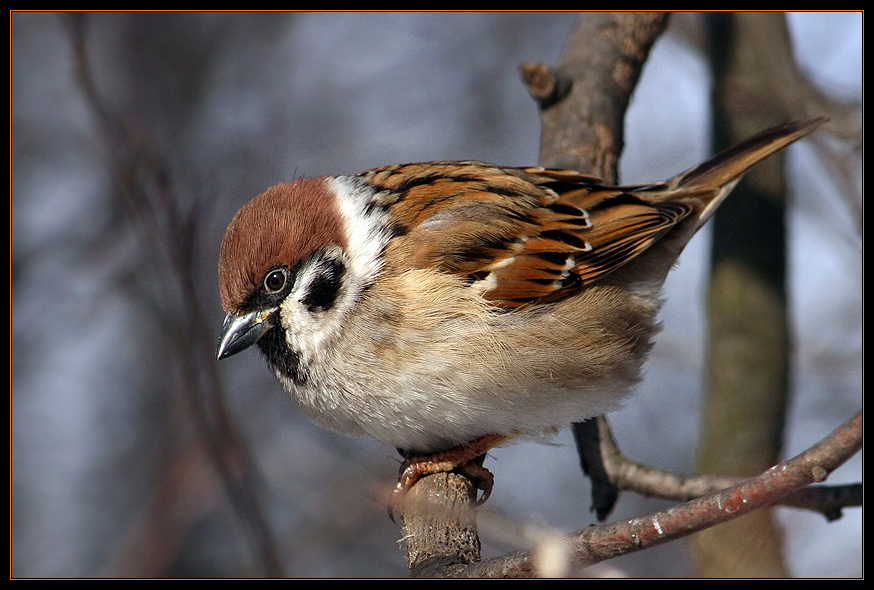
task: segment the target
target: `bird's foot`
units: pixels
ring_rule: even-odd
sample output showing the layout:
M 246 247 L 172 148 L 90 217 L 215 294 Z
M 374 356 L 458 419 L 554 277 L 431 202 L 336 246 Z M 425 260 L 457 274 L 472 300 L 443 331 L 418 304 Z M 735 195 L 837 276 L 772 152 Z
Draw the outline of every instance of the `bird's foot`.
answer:
M 456 471 L 469 478 L 477 488 L 483 492 L 475 504 L 480 505 L 486 501 L 491 493 L 494 480 L 492 473 L 482 465 L 482 459 L 487 451 L 509 439 L 506 435 L 492 434 L 479 437 L 466 444 L 430 455 L 408 457 L 402 464 L 399 470 L 399 479 L 388 506 L 389 516 L 394 521 L 395 508 L 406 494 L 421 477 L 437 473 Z

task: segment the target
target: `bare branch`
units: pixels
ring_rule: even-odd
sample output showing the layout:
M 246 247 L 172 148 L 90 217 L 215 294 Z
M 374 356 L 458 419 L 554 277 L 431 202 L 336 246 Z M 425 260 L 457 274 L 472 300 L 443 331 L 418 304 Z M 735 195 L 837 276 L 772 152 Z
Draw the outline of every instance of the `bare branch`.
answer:
M 569 540 L 576 566 L 582 567 L 665 543 L 771 505 L 813 483 L 824 481 L 830 473 L 860 450 L 863 438 L 863 417 L 861 411 L 819 443 L 793 458 L 779 464 L 759 475 L 745 480 L 731 487 L 661 511 L 614 523 L 589 527 L 571 536 Z M 532 577 L 537 576 L 535 554 L 529 550 L 517 552 L 471 565 L 462 572 L 467 577 Z
M 408 564 L 412 577 L 433 577 L 436 572 L 448 571 L 478 561 L 480 557 L 480 545 L 476 527 L 476 512 L 470 508 L 475 501 L 476 489 L 467 478 L 455 473 L 439 473 L 432 477 L 428 485 L 416 485 L 404 499 L 404 524 L 405 534 L 402 540 L 406 544 Z
M 648 496 L 671 500 L 686 501 L 722 490 L 741 483 L 745 478 L 734 476 L 710 475 L 686 475 L 670 472 L 632 461 L 621 453 L 607 419 L 600 417 L 597 422 L 600 434 L 601 454 L 604 459 L 603 465 L 610 480 L 618 489 L 632 491 Z M 843 508 L 862 506 L 862 488 L 861 483 L 835 486 L 809 486 L 780 499 L 779 505 L 818 512 L 830 521 L 840 517 Z

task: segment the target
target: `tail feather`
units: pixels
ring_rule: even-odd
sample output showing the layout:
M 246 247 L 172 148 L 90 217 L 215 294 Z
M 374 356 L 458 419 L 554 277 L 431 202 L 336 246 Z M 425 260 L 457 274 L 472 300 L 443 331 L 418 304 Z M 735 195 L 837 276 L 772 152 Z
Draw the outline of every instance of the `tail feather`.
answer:
M 707 161 L 679 175 L 667 183 L 671 186 L 692 189 L 697 187 L 714 189 L 728 185 L 736 181 L 754 165 L 790 144 L 812 132 L 827 120 L 824 117 L 810 120 L 791 122 L 765 130 L 718 154 Z
M 694 225 L 695 230 L 705 224 L 747 171 L 762 160 L 812 132 L 828 119 L 818 118 L 813 120 L 791 122 L 765 130 L 732 147 L 727 149 L 701 164 L 669 180 L 666 184 L 669 188 L 685 192 L 690 197 L 696 193 L 701 195 Z
M 766 130 L 715 156 L 706 162 L 687 171 L 660 185 L 654 185 L 646 191 L 651 202 L 680 202 L 689 207 L 689 215 L 680 220 L 641 256 L 623 267 L 623 280 L 628 282 L 639 281 L 644 282 L 655 277 L 663 279 L 675 262 L 680 253 L 692 237 L 708 220 L 744 174 L 753 166 L 762 160 L 813 131 L 826 120 L 821 118 L 808 121 L 790 123 Z

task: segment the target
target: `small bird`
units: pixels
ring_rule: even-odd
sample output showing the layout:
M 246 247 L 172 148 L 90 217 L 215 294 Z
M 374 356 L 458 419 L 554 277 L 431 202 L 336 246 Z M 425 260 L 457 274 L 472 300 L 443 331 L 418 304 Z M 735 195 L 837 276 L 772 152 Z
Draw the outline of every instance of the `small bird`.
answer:
M 486 497 L 491 487 L 490 475 L 475 459 L 510 438 L 547 436 L 563 426 L 615 410 L 634 388 L 656 332 L 662 282 L 686 245 L 751 166 L 816 129 L 822 118 L 772 128 L 663 183 L 615 187 L 595 177 L 567 170 L 503 167 L 476 161 L 411 163 L 374 169 L 356 175 L 301 178 L 271 187 L 241 208 L 229 225 L 221 247 L 218 271 L 222 306 L 227 313 L 216 355 L 222 360 L 256 344 L 287 394 L 318 424 L 341 433 L 370 436 L 397 448 L 404 458 L 396 491 L 405 492 L 424 474 L 461 468 L 477 473 Z

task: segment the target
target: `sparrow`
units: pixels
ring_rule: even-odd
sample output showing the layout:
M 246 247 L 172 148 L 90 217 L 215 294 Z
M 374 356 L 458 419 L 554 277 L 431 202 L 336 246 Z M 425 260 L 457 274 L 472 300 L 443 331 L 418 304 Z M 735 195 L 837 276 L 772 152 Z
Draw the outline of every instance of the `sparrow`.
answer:
M 393 165 L 350 175 L 299 178 L 269 188 L 240 209 L 227 229 L 220 251 L 218 270 L 221 302 L 226 314 L 217 351 L 220 360 L 256 345 L 286 392 L 315 423 L 343 434 L 371 436 L 398 449 L 404 458 L 396 490 L 402 494 L 425 474 L 462 468 L 477 474 L 485 498 L 492 487 L 490 475 L 477 460 L 495 446 L 517 437 L 544 438 L 566 425 L 617 409 L 638 381 L 656 329 L 663 281 L 687 243 L 753 165 L 815 130 L 822 118 L 774 127 L 663 183 L 616 187 L 595 177 L 568 170 L 504 167 L 477 161 L 444 161 Z

